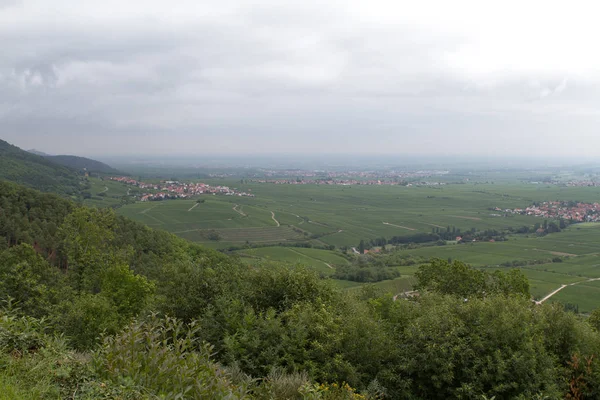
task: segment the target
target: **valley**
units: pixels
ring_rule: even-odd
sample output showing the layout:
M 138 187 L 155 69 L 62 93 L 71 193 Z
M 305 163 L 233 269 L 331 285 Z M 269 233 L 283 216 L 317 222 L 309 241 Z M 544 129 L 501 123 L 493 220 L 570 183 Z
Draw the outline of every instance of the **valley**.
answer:
M 564 186 L 555 184 L 535 185 L 513 179 L 494 183 L 472 182 L 439 186 L 357 185 L 348 186 L 326 185 L 291 185 L 250 182 L 231 179 L 208 180 L 209 184 L 228 186 L 255 196 L 249 197 L 202 195 L 193 198 L 128 204 L 117 209 L 119 213 L 154 228 L 166 230 L 191 241 L 239 256 L 246 263 L 253 265 L 274 262 L 308 265 L 341 287 L 358 287 L 365 283 L 332 278 L 337 267 L 357 263 L 358 258 L 372 261 L 383 257 L 378 251 L 423 260 L 435 258 L 465 261 L 475 267 L 489 270 L 519 268 L 529 278 L 534 299 L 539 300 L 561 286 L 600 277 L 600 223 L 576 223 L 559 232 L 547 234 L 517 233 L 518 228 L 543 225 L 544 217 L 496 211 L 526 208 L 533 203 L 559 200 L 593 202 L 600 198 L 600 188 Z M 580 312 L 591 312 L 600 302 L 600 286 L 593 282 L 568 287 L 551 297 L 553 301 L 578 305 Z M 373 282 L 377 286 L 391 288 L 398 279 L 406 282 L 411 280 L 415 270 L 388 262 L 384 268 L 388 271 L 397 271 L 403 277 Z M 479 240 L 457 243 L 454 237 L 467 232 L 490 231 L 502 232 L 502 240 Z M 399 243 L 367 247 L 377 250 L 367 255 L 356 256 L 352 250 L 362 242 L 388 240 L 399 238 Z M 430 235 L 449 230 L 456 233 L 448 240 L 410 244 L 419 235 Z M 479 180 L 490 182 L 491 177 L 483 177 Z

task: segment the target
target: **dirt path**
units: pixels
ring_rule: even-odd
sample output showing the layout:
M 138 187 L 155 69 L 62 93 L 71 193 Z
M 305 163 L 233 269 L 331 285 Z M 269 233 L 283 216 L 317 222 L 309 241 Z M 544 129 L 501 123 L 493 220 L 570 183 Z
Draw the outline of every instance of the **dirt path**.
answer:
M 407 291 L 400 293 L 399 293 L 393 296 L 393 301 L 396 301 L 399 296 L 412 296 L 418 293 L 418 291 L 414 290 L 409 290 L 411 291 Z
M 480 221 L 482 219 L 478 217 L 461 216 L 455 215 L 447 215 L 450 217 L 461 218 L 465 219 L 472 220 Z
M 447 228 L 446 227 L 434 224 L 426 223 L 424 223 L 424 224 L 435 227 L 443 229 Z
M 165 223 L 162 221 L 150 214 L 148 214 L 148 210 L 149 211 L 157 207 L 158 207 L 158 205 L 146 209 L 140 212 L 139 214 L 143 214 L 150 218 L 151 218 L 156 221 L 162 225 Z
M 272 211 L 271 210 L 272 218 L 275 222 L 278 228 L 279 226 L 280 228 L 280 224 L 279 222 L 275 217 L 275 213 Z
M 239 214 L 244 217 L 245 217 L 248 215 L 243 212 L 244 211 L 238 210 L 239 205 L 236 204 L 232 209 Z
M 106 185 L 104 189 L 102 192 L 99 193 L 104 193 L 108 191 L 109 189 Z
M 159 207 L 157 206 L 159 205 L 155 206 L 145 209 L 138 213 L 141 214 L 145 214 L 149 211 L 157 207 Z
M 535 304 L 541 304 L 546 301 L 565 288 L 569 286 L 573 286 L 588 282 L 596 281 L 600 280 L 600 278 L 593 278 L 587 280 L 573 283 L 566 285 L 565 284 L 561 285 L 561 287 L 555 290 L 540 300 L 535 302 L 537 303 Z
M 352 249 L 355 255 L 356 254 L 360 254 L 360 252 L 354 247 L 352 247 Z
M 193 209 L 199 205 L 199 203 L 195 203 L 189 210 L 188 208 L 188 212 L 192 211 Z
M 532 250 L 536 251 L 550 253 L 548 254 L 559 256 L 573 257 L 577 257 L 577 254 L 561 252 L 554 251 L 541 249 L 533 248 Z
M 386 222 L 381 222 L 385 225 L 387 225 L 401 228 L 413 231 L 417 230 L 416 229 L 403 226 L 393 224 Z
M 537 302 L 537 304 L 540 304 L 544 302 L 562 290 L 568 286 L 563 284 L 561 287 L 555 290 Z

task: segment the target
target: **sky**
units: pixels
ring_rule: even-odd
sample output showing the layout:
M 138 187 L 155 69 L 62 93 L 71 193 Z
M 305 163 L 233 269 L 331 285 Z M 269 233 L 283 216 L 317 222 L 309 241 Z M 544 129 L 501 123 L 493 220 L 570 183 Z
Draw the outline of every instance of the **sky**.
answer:
M 591 1 L 505 1 L 261 0 L 185 0 L 167 1 L 145 0 L 0 0 L 0 138 L 26 149 L 33 148 L 54 154 L 103 155 L 303 154 L 468 155 L 485 156 L 600 157 L 600 54 L 598 47 L 600 6 Z

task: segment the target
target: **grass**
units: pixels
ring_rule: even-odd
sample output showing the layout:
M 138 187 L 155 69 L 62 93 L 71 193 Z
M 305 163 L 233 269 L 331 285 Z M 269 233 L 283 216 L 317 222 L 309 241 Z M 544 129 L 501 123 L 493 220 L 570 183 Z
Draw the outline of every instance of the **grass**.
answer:
M 325 260 L 335 260 L 341 263 L 347 263 L 347 260 L 342 257 L 325 250 L 292 248 L 284 247 L 267 247 L 238 251 L 237 254 L 248 264 L 259 263 L 263 260 L 280 262 L 294 265 L 301 264 L 312 268 L 325 275 L 331 275 L 334 271 L 333 267 Z
M 38 399 L 42 397 L 32 392 L 29 390 L 22 390 L 9 381 L 8 377 L 0 375 L 0 400 L 19 400 Z

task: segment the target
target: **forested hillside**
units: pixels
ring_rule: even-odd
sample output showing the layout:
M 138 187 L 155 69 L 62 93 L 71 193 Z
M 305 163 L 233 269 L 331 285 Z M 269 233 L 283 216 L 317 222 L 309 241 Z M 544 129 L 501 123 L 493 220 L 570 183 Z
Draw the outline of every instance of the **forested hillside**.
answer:
M 51 192 L 69 196 L 79 194 L 80 190 L 80 178 L 75 170 L 66 167 L 56 163 L 44 157 L 39 156 L 23 150 L 4 141 L 0 140 L 0 179 L 11 181 L 46 192 Z
M 115 169 L 104 163 L 88 158 L 70 155 L 59 155 L 53 156 L 47 155 L 46 158 L 58 164 L 80 171 L 84 169 L 91 173 L 110 174 L 117 174 L 122 175 L 123 173 Z
M 0 183 L 0 302 L 0 393 L 12 399 L 61 398 L 118 399 L 366 399 L 596 399 L 600 394 L 600 337 L 596 313 L 587 321 L 552 304 L 536 305 L 530 299 L 528 282 L 520 271 L 484 273 L 459 262 L 435 260 L 420 267 L 417 275 L 419 295 L 403 299 L 368 287 L 354 296 L 339 290 L 306 269 L 280 267 L 252 268 L 232 258 L 115 215 L 113 211 L 79 207 L 69 201 L 9 183 Z

